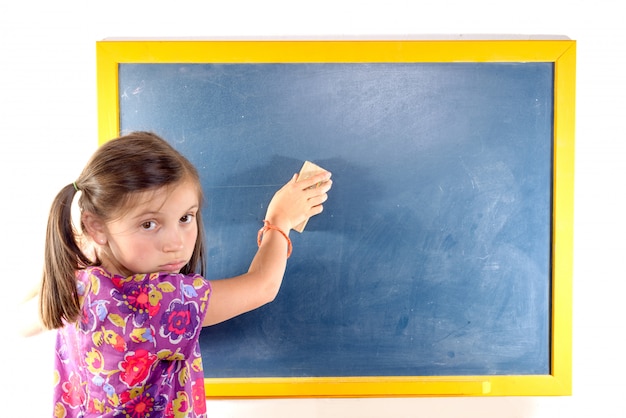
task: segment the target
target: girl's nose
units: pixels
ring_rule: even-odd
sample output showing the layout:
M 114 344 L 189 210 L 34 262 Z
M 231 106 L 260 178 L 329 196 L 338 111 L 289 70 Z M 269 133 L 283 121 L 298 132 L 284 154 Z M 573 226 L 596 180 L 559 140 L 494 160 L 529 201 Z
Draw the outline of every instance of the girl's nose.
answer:
M 180 251 L 183 247 L 184 242 L 182 232 L 177 229 L 172 229 L 164 238 L 163 251 L 168 252 Z

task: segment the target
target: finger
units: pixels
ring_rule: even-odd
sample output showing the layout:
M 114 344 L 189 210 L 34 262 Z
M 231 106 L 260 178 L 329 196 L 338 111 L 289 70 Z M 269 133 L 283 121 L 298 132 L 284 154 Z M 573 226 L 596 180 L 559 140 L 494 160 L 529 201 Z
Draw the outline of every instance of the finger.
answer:
M 321 185 L 329 181 L 331 176 L 330 172 L 326 171 L 315 175 L 310 177 L 306 179 L 300 180 L 300 184 L 303 190 L 311 188 L 319 187 Z
M 309 199 L 314 197 L 323 195 L 327 193 L 331 189 L 332 185 L 332 180 L 328 180 L 318 185 L 318 183 L 315 184 L 307 189 L 303 190 L 308 194 Z
M 329 179 L 325 181 L 320 185 L 320 189 L 326 193 L 327 192 L 332 188 L 333 181 L 330 179 Z
M 308 211 L 307 218 L 310 218 L 321 213 L 322 213 L 324 208 L 322 204 L 314 206 Z
M 305 191 L 309 191 L 312 195 L 320 194 L 328 192 L 332 186 L 332 181 L 330 180 L 321 180 L 323 181 L 318 181 L 309 186 L 304 189 Z
M 325 194 L 317 195 L 309 199 L 308 202 L 311 206 L 312 207 L 316 207 L 320 206 L 325 202 L 327 201 L 328 197 L 327 193 L 323 193 Z
M 311 212 L 313 213 L 314 214 L 309 216 L 313 216 L 320 213 L 324 210 L 324 204 L 322 203 L 319 204 L 311 207 L 310 212 Z

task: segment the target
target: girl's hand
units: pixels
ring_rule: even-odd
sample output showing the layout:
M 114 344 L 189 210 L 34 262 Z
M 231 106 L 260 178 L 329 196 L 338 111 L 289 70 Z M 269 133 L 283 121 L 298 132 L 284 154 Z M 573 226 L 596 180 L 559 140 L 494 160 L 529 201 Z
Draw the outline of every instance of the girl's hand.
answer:
M 313 176 L 305 180 L 297 181 L 298 174 L 294 174 L 291 180 L 275 193 L 268 206 L 266 218 L 270 223 L 280 228 L 286 233 L 296 226 L 307 219 L 320 213 L 323 211 L 323 204 L 328 198 L 327 193 L 332 187 L 331 172 L 325 172 Z

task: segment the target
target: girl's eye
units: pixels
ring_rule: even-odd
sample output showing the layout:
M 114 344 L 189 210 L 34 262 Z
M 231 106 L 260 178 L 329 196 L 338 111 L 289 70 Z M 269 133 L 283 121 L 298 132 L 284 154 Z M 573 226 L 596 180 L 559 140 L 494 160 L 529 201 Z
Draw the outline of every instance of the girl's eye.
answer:
M 191 223 L 194 217 L 194 215 L 192 214 L 186 214 L 180 218 L 180 222 L 183 223 L 187 224 Z
M 156 228 L 156 222 L 152 221 L 146 221 L 141 224 L 141 228 L 145 230 L 152 230 Z

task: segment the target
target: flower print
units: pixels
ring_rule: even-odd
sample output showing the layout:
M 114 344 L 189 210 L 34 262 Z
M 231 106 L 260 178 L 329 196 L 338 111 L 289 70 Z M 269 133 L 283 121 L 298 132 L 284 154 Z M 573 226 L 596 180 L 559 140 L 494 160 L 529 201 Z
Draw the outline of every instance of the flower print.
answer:
M 134 328 L 129 335 L 131 341 L 136 342 L 154 342 L 154 332 L 152 327 L 147 328 Z
M 189 398 L 186 392 L 182 391 L 178 391 L 176 395 L 178 395 L 166 406 L 165 417 L 168 418 L 182 418 L 187 417 L 190 410 Z
M 112 297 L 117 300 L 120 311 L 124 314 L 132 314 L 133 316 L 135 325 L 139 327 L 143 325 L 147 319 L 155 315 L 160 310 L 160 298 L 155 293 L 160 293 L 154 290 L 152 285 L 144 283 L 129 282 L 125 283 L 120 282 L 118 287 L 111 291 Z
M 122 352 L 126 351 L 126 342 L 123 337 L 111 329 L 107 329 L 103 326 L 101 327 L 101 331 L 97 331 L 92 334 L 92 341 L 97 347 L 101 347 L 105 343 L 109 345 L 117 351 Z
M 72 372 L 69 377 L 68 381 L 64 382 L 62 385 L 62 389 L 63 393 L 61 398 L 65 404 L 72 408 L 75 408 L 83 404 L 86 398 L 83 386 L 79 376 L 73 372 Z
M 109 383 L 104 383 L 102 387 L 103 387 L 104 392 L 106 393 L 109 398 L 111 398 L 115 396 L 115 388 Z
M 197 372 L 202 372 L 203 370 L 202 358 L 201 357 L 197 357 L 191 362 L 190 366 L 192 369 L 193 370 Z
M 91 306 L 95 306 L 96 314 L 96 315 L 100 321 L 105 321 L 103 320 L 107 317 L 108 311 L 106 305 L 106 304 L 110 302 L 103 300 L 97 300 L 91 304 L 93 305 Z
M 184 354 L 180 352 L 181 347 L 177 347 L 175 352 L 171 351 L 170 349 L 166 349 L 160 350 L 157 354 L 159 358 L 159 359 L 169 361 L 177 361 L 186 359 Z
M 95 375 L 92 379 L 92 383 L 97 386 L 99 387 L 103 386 L 103 385 L 105 382 L 104 378 L 98 374 L 99 375 Z
M 77 293 L 78 296 L 84 296 L 85 294 L 86 288 L 85 284 L 81 281 L 77 281 L 76 283 Z M 78 271 L 77 274 L 78 276 Z
M 153 328 L 147 328 L 143 334 L 142 333 L 142 337 L 145 341 L 154 342 L 154 333 Z
M 90 274 L 89 276 L 90 292 L 95 295 L 98 295 L 100 290 L 100 280 L 97 274 Z
M 85 359 L 85 363 L 89 372 L 95 375 L 102 373 L 104 370 L 104 358 L 101 352 L 95 348 L 92 348 L 86 355 Z
M 104 334 L 104 338 L 105 342 L 109 344 L 116 350 L 122 352 L 126 350 L 126 343 L 123 337 L 111 330 L 107 330 Z
M 163 298 L 163 295 L 161 291 L 159 291 L 157 287 L 153 286 L 152 287 L 149 296 L 151 308 L 149 308 L 152 316 L 153 315 L 154 316 L 158 311 L 160 307 L 160 302 Z
M 130 418 L 136 418 L 149 417 L 154 410 L 154 399 L 148 391 L 146 391 L 132 399 L 128 402 L 123 405 L 123 416 Z
M 203 378 L 199 378 L 192 382 L 192 395 L 193 409 L 196 414 L 201 414 L 206 413 L 206 398 Z
M 61 362 L 65 363 L 69 360 L 70 354 L 69 348 L 66 343 L 62 343 L 61 345 L 57 347 L 56 352 L 56 353 L 58 357 Z
M 119 368 L 121 371 L 120 376 L 120 380 L 125 383 L 128 387 L 132 387 L 143 382 L 148 376 L 151 367 L 157 359 L 156 355 L 151 353 L 144 349 L 140 349 L 135 352 L 129 352 L 119 364 Z
M 110 278 L 115 287 L 119 289 L 123 287 L 124 283 L 128 281 L 127 278 L 116 276 L 114 276 Z
M 162 416 L 162 411 L 166 408 L 165 399 L 162 395 L 158 395 L 158 391 L 156 386 L 152 386 L 148 388 L 138 388 L 123 392 L 121 395 L 122 405 L 120 406 L 121 412 L 115 415 L 122 415 L 128 418 L 138 418 L 158 416 Z M 161 412 L 161 414 L 155 414 L 155 412 Z
M 91 398 L 87 406 L 87 410 L 91 413 L 96 413 L 100 415 L 102 415 L 105 410 L 105 403 L 97 399 L 95 399 Z
M 182 284 L 182 286 L 183 294 L 187 297 L 195 297 L 198 295 L 196 290 L 192 285 Z
M 96 323 L 95 316 L 88 305 L 89 304 L 83 304 L 82 313 L 79 319 L 78 324 L 79 329 L 85 333 L 92 331 L 95 327 Z
M 177 344 L 184 338 L 192 338 L 196 333 L 199 326 L 199 317 L 197 304 L 194 302 L 189 302 L 185 303 L 175 298 L 170 304 L 167 311 L 162 316 L 160 332 L 163 337 L 168 337 L 173 344 Z
M 120 405 L 120 398 L 121 394 L 116 393 L 116 390 L 114 386 L 107 382 L 105 382 L 102 387 L 103 391 L 105 392 L 107 396 L 106 400 L 106 404 L 111 406 L 116 407 Z M 107 410 L 111 410 L 110 409 L 107 405 Z M 105 402 L 104 398 L 102 401 Z
M 61 402 L 57 402 L 54 407 L 54 409 L 53 414 L 54 418 L 63 418 L 67 417 L 67 412 L 65 408 Z

